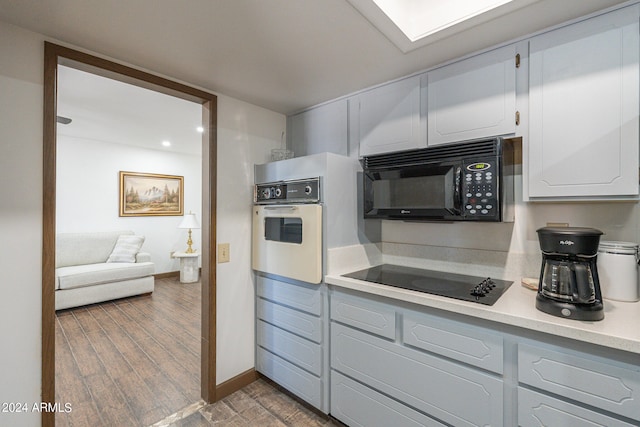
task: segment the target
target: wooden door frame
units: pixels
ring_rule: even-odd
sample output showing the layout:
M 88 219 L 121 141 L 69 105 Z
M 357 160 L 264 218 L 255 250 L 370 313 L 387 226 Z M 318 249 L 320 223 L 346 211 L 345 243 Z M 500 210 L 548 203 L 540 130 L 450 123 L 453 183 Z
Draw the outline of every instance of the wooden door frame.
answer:
M 85 53 L 45 41 L 44 53 L 43 194 L 42 300 L 42 402 L 55 403 L 55 290 L 56 188 L 56 176 L 57 76 L 58 65 L 64 65 L 202 104 L 202 125 L 205 130 L 202 137 L 202 310 L 201 331 L 201 397 L 207 402 L 214 402 L 216 398 L 216 260 L 215 256 L 216 232 L 216 175 L 217 153 L 217 96 L 183 84 Z M 55 426 L 55 412 L 42 412 L 42 427 Z

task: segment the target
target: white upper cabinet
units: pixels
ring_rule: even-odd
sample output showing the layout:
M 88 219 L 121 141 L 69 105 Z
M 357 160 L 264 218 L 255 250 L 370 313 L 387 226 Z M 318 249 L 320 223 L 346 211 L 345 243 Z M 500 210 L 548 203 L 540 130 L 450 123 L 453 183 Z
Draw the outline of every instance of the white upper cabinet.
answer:
M 355 110 L 355 116 L 349 126 L 356 126 L 357 135 L 353 135 L 359 142 L 359 155 L 363 156 L 426 147 L 425 121 L 421 114 L 421 76 L 415 76 L 367 91 L 352 99 Z
M 516 129 L 516 45 L 508 45 L 428 72 L 428 146 L 498 135 L 514 134 Z
M 330 152 L 347 156 L 348 146 L 347 138 L 348 132 L 348 119 L 347 100 L 343 99 L 316 107 L 288 118 L 288 126 L 289 146 L 293 151 L 296 157 L 326 152 Z
M 638 6 L 636 5 L 565 27 L 530 39 L 529 164 L 528 190 L 530 198 L 628 198 L 638 195 L 639 136 L 638 125 L 639 101 L 639 74 L 638 69 L 639 43 Z

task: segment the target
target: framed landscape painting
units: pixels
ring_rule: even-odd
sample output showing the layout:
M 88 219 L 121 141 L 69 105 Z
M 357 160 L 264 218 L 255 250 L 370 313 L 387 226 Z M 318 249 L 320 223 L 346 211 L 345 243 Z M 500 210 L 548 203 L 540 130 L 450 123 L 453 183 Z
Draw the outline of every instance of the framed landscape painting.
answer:
M 184 201 L 183 195 L 184 177 L 180 176 L 119 171 L 120 190 L 119 207 L 120 216 L 182 216 Z

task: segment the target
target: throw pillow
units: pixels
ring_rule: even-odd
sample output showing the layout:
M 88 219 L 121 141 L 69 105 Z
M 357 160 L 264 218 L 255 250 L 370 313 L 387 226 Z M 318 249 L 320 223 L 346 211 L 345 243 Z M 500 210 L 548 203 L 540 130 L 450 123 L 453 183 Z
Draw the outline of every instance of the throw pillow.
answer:
M 130 263 L 134 263 L 136 260 L 136 255 L 139 251 L 145 239 L 145 236 L 129 235 L 122 235 L 119 236 L 115 246 L 107 261 L 109 263 L 125 262 Z

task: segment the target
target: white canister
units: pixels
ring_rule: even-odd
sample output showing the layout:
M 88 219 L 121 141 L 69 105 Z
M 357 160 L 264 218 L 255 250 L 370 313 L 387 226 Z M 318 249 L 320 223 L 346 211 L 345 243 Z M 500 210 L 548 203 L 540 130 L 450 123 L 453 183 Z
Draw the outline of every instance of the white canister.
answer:
M 640 300 L 640 289 L 638 269 L 638 244 L 630 242 L 602 241 L 599 245 L 597 261 L 598 275 L 601 287 L 603 297 L 608 299 L 627 302 L 632 302 Z

